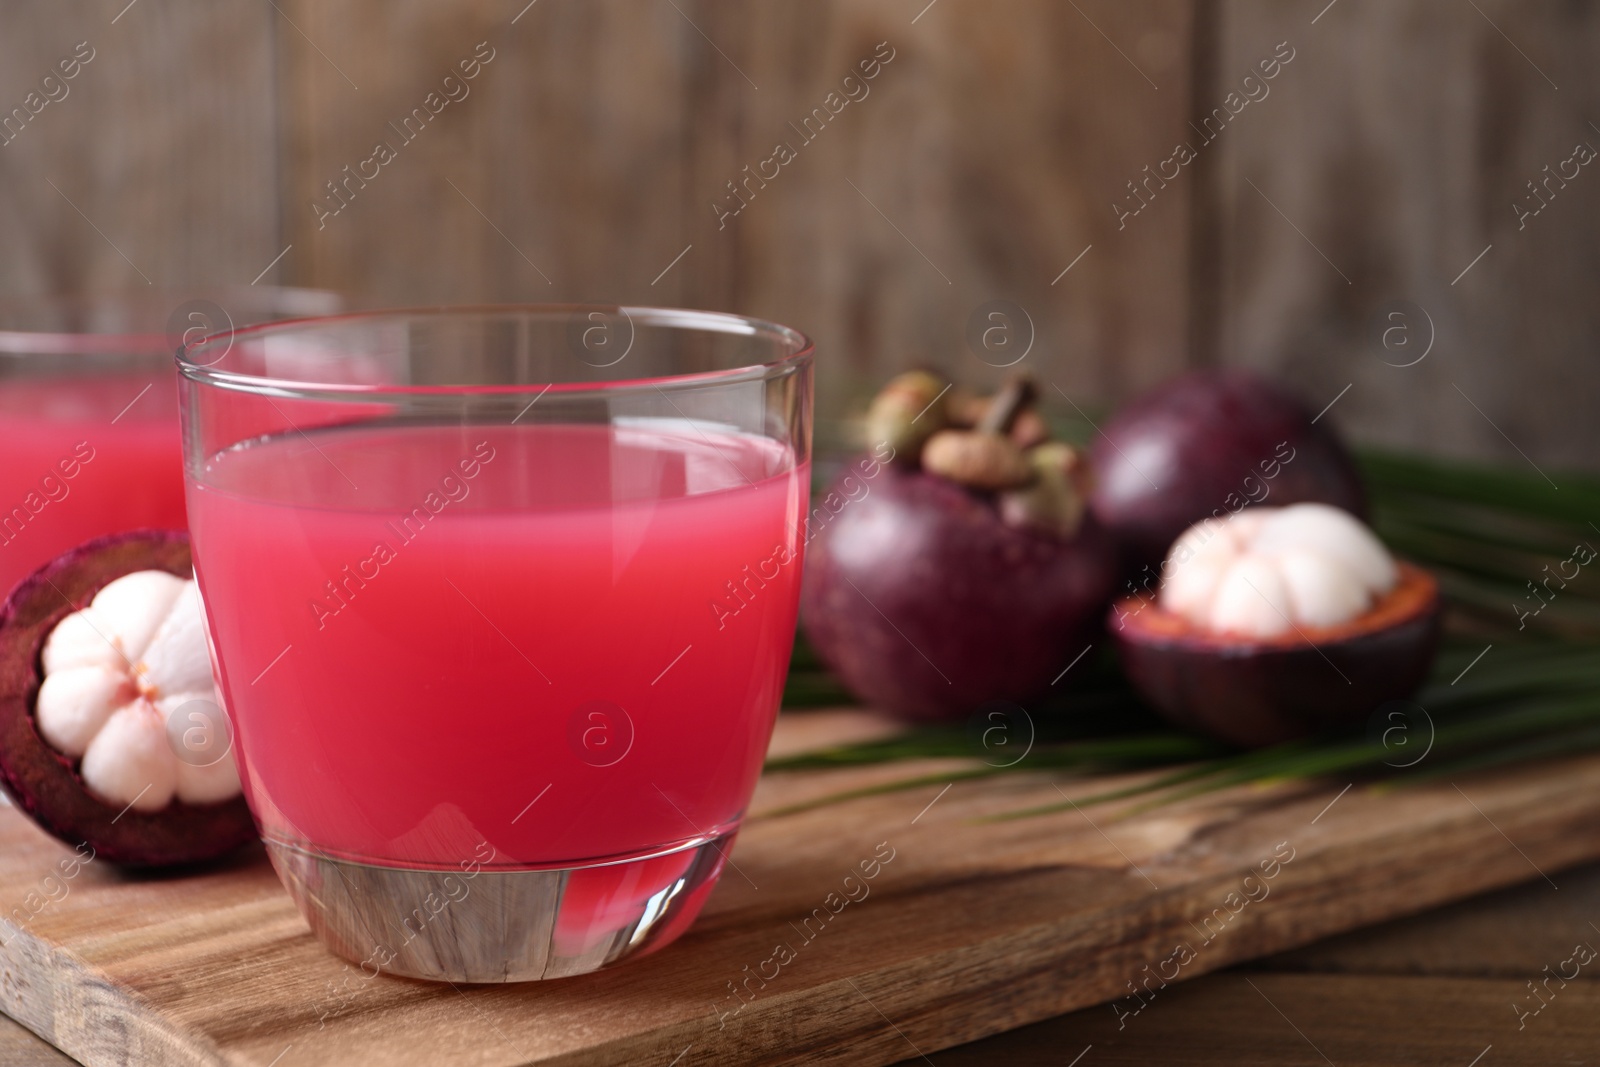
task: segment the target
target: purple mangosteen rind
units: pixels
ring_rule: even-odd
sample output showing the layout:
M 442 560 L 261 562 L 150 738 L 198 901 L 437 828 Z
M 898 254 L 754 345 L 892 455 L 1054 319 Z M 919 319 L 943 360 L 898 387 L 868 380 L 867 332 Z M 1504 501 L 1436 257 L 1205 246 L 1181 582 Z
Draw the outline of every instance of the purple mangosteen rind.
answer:
M 1148 703 L 1173 723 L 1246 748 L 1262 747 L 1364 722 L 1386 702 L 1408 698 L 1426 681 L 1440 641 L 1442 605 L 1436 581 L 1419 568 L 1402 565 L 1406 583 L 1420 583 L 1402 614 L 1387 624 L 1374 627 L 1354 625 L 1345 636 L 1289 641 L 1207 636 L 1147 625 L 1138 615 L 1161 609 L 1129 599 L 1114 606 L 1107 621 L 1125 674 Z
M 1100 630 L 1102 610 L 1110 598 L 1116 570 L 1116 546 L 1088 514 L 1072 537 L 1007 524 L 1000 516 L 993 497 L 927 472 L 884 466 L 875 477 L 857 479 L 867 493 L 850 500 L 842 481 L 833 488 L 846 503 L 820 527 L 808 553 L 802 600 L 802 626 L 821 659 L 860 700 L 904 718 L 929 722 L 959 719 L 992 700 L 1027 701 L 1043 693 L 1082 646 Z
M 1223 518 L 1251 502 L 1275 506 L 1309 502 L 1330 503 L 1364 519 L 1367 500 L 1355 462 L 1330 424 L 1320 423 L 1301 400 L 1254 372 L 1233 369 L 1196 371 L 1181 375 L 1144 393 L 1119 410 L 1096 439 L 1090 453 L 1096 477 L 1090 508 L 1121 543 L 1126 571 L 1132 576 L 1159 564 L 1164 553 L 1187 527 L 1209 516 Z
M 216 804 L 194 805 L 176 801 L 156 813 L 121 810 L 93 796 L 76 771 L 75 761 L 52 748 L 38 732 L 34 709 L 43 676 L 40 653 L 50 633 L 68 615 L 87 606 L 97 592 L 118 577 L 141 570 L 163 570 L 186 579 L 193 575 L 189 538 L 183 531 L 141 530 L 98 538 L 66 552 L 19 583 L 0 610 L 0 788 L 42 828 L 70 846 L 90 845 L 96 858 L 127 866 L 176 866 L 217 858 L 258 837 L 254 821 L 242 796 Z

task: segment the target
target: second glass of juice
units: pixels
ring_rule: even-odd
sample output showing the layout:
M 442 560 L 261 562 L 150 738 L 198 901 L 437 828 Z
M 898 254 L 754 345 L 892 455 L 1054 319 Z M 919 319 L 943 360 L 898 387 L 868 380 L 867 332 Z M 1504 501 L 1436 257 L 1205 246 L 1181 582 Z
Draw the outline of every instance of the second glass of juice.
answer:
M 718 878 L 756 782 L 782 691 L 795 626 L 809 476 L 811 345 L 787 328 L 729 315 L 656 309 L 560 307 L 377 313 L 265 326 L 190 347 L 180 354 L 189 515 L 197 570 L 244 787 L 281 878 L 325 943 L 369 972 L 458 981 L 516 981 L 579 974 L 664 945 L 688 927 Z
M 194 338 L 238 324 L 339 310 L 339 297 L 323 291 L 260 287 L 205 295 L 150 292 L 20 300 L 0 304 L 0 602 L 18 581 L 59 555 L 92 538 L 142 528 L 182 529 L 186 523 L 173 351 L 186 329 Z

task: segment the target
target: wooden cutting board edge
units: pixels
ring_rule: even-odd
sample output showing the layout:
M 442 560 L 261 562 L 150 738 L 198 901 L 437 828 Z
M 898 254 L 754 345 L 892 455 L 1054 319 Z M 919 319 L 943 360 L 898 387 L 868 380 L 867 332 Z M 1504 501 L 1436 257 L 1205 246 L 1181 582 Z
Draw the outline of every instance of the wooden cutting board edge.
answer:
M 1157 927 L 1137 934 L 1131 922 L 1140 910 L 1132 900 L 1122 919 L 1130 925 L 1090 974 L 1070 983 L 1060 980 L 1064 964 L 1080 962 L 1088 917 L 1077 915 L 900 964 L 877 974 L 769 997 L 762 1010 L 739 1021 L 780 1032 L 783 1039 L 761 1043 L 770 1050 L 762 1062 L 775 1065 L 819 1063 L 890 1064 L 1123 997 L 1182 941 L 1197 942 L 1188 915 L 1207 914 L 1251 871 L 1247 868 L 1223 872 L 1159 893 L 1169 917 Z M 1297 854 L 1260 906 L 1249 906 L 1180 973 L 1179 981 L 1512 885 L 1539 879 L 1600 858 L 1600 761 L 1581 757 L 1587 789 L 1571 789 L 1563 801 L 1533 812 L 1504 801 L 1479 811 L 1463 795 L 1459 807 L 1442 808 L 1413 835 L 1428 861 L 1419 865 L 1416 851 L 1392 843 L 1388 854 L 1374 855 L 1371 842 L 1333 843 Z M 655 1033 L 648 1048 L 620 1042 L 608 1051 L 622 1059 L 591 1059 L 593 1051 L 539 1062 L 557 1067 L 606 1062 L 668 1062 L 688 1046 L 700 1051 L 693 1064 L 743 1063 L 739 1055 L 705 1059 L 704 1028 L 687 1029 L 662 1044 Z M 1302 906 L 1331 897 L 1348 905 L 1342 911 Z M 1397 887 L 1404 891 L 1405 908 L 1387 907 Z M 1299 908 L 1271 908 L 1272 896 L 1302 904 Z M 928 984 L 943 984 L 948 991 L 929 1002 Z M 1159 865 L 1145 870 L 1159 878 Z
M 952 947 L 856 975 L 763 996 L 733 1024 L 746 1032 L 720 1049 L 709 1019 L 636 1034 L 538 1062 L 565 1065 L 607 1062 L 669 1062 L 687 1050 L 697 1050 L 686 1064 L 747 1062 L 753 1037 L 767 1063 L 890 1063 L 1121 997 L 1180 941 L 1197 941 L 1190 918 L 1218 908 L 1251 869 L 1230 867 L 1158 892 L 1160 921 L 1151 926 L 1135 892 L 1126 905 L 1017 929 L 976 944 Z M 1326 793 L 1286 807 L 1280 831 L 1297 849 L 1265 900 L 1246 907 L 1181 973 L 1179 980 L 1547 874 L 1600 857 L 1600 758 L 1570 761 L 1577 774 L 1557 796 L 1536 789 L 1538 804 L 1529 804 L 1516 787 L 1496 791 L 1474 777 L 1473 789 L 1487 805 L 1480 811 L 1463 795 L 1459 804 L 1400 804 L 1402 810 L 1431 810 L 1409 835 L 1389 838 L 1385 849 L 1338 833 L 1342 818 L 1371 816 L 1364 804 L 1334 810 L 1320 830 L 1307 827 L 1304 814 L 1325 804 Z M 127 1061 L 212 1067 L 250 1062 L 180 1025 L 135 992 L 116 986 L 94 968 L 0 919 L 6 936 L 0 951 L 8 1014 L 54 1045 L 84 1062 L 108 1062 L 107 1053 Z M 66 975 L 58 993 L 28 975 Z M 1108 922 L 1122 927 L 1109 945 L 1096 928 Z M 1143 868 L 1154 879 L 1167 873 L 1158 858 Z M 1083 970 L 1085 947 L 1098 944 L 1088 971 Z M 1061 980 L 1069 965 L 1078 971 L 1074 981 Z M 1262 840 L 1263 856 L 1276 842 Z
M 216 1067 L 229 1062 L 223 1051 L 203 1035 L 185 1031 L 134 990 L 119 987 L 71 953 L 52 946 L 0 918 L 5 940 L 0 949 L 0 985 L 4 986 L 5 1014 L 44 1040 L 80 1062 L 91 1063 L 108 1048 L 131 1064 L 170 1064 L 179 1067 Z M 58 975 L 54 984 L 36 976 Z

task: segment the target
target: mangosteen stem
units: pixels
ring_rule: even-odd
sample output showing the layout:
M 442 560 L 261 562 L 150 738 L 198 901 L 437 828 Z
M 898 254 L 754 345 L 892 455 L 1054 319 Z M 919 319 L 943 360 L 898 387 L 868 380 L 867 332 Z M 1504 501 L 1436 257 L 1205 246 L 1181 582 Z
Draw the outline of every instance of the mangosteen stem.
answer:
M 986 412 L 975 428 L 979 433 L 1007 434 L 1018 415 L 1036 401 L 1037 389 L 1031 377 L 1025 374 L 1011 376 L 991 401 Z

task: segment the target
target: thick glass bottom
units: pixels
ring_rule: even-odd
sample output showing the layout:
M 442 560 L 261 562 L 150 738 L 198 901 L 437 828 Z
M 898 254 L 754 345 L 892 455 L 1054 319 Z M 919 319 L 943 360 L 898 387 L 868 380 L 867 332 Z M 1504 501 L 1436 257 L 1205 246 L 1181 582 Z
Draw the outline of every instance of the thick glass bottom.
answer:
M 369 977 L 381 973 L 431 980 L 473 983 L 523 982 L 584 974 L 666 945 L 688 928 L 715 884 L 736 830 L 642 858 L 557 869 L 509 870 L 466 863 L 457 871 L 415 869 L 339 860 L 303 846 L 267 841 L 268 853 L 284 885 L 317 936 L 334 952 L 359 966 Z

